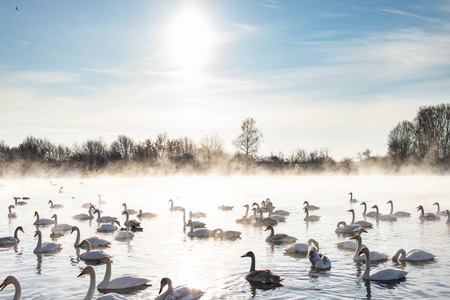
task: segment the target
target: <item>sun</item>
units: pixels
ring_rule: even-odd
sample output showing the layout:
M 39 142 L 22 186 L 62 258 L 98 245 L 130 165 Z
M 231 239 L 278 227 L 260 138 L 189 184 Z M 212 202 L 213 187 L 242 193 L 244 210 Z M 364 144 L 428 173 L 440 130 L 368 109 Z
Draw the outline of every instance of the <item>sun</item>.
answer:
M 212 29 L 212 25 L 205 15 L 194 9 L 190 9 L 182 12 L 175 16 L 168 28 L 167 34 L 168 50 L 171 56 L 171 60 L 175 67 L 183 71 L 192 72 L 200 71 L 207 66 L 211 59 L 213 48 L 216 42 L 216 35 Z

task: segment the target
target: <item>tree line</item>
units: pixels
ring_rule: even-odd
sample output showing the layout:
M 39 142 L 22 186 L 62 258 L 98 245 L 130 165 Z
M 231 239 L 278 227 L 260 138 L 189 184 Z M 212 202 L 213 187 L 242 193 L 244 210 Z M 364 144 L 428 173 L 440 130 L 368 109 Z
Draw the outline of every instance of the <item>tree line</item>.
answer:
M 450 164 L 450 104 L 442 104 L 437 106 L 421 107 L 413 121 L 401 121 L 389 132 L 387 145 L 388 147 L 386 156 L 372 156 L 370 148 L 357 153 L 357 161 L 347 157 L 338 162 L 329 155 L 328 149 L 315 150 L 308 152 L 300 148 L 287 155 L 280 152 L 258 157 L 258 152 L 264 135 L 257 127 L 254 118 L 247 118 L 241 122 L 241 132 L 232 143 L 236 150 L 233 154 L 225 152 L 224 141 L 217 135 L 205 136 L 197 143 L 190 137 L 170 138 L 167 133 L 161 133 L 152 138 L 137 142 L 127 135 L 120 135 L 109 146 L 100 138 L 86 141 L 80 145 L 68 147 L 61 144 L 55 145 L 45 138 L 27 137 L 16 147 L 9 147 L 4 141 L 0 141 L 0 176 L 11 175 L 21 176 L 43 174 L 56 175 L 79 174 L 85 175 L 109 173 L 136 175 L 165 175 L 191 172 L 199 174 L 211 172 L 218 172 L 222 174 L 234 174 L 238 173 L 249 174 L 259 171 L 274 173 L 283 173 L 300 174 L 310 172 L 332 172 L 357 173 L 364 168 L 378 167 L 388 172 L 395 172 L 408 165 L 432 167 L 438 172 L 448 172 Z

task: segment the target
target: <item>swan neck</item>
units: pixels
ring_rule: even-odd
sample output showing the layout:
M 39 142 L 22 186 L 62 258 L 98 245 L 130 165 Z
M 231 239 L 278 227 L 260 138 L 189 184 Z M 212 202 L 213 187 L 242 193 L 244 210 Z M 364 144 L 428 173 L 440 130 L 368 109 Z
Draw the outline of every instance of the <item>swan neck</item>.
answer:
M 356 251 L 355 252 L 355 256 L 359 256 L 358 255 L 362 248 L 362 239 L 360 235 L 356 235 L 355 238 L 357 245 Z
M 74 245 L 75 248 L 78 248 L 80 245 L 80 231 L 78 227 L 75 227 L 75 229 L 77 233 L 76 239 Z
M 368 280 L 370 279 L 370 255 L 368 251 L 367 251 L 365 252 L 364 252 L 366 259 L 365 269 L 364 273 L 362 277 L 363 279 Z
M 18 241 L 19 241 L 18 234 L 19 228 L 18 226 L 15 230 L 14 234 L 14 238 Z
M 111 261 L 107 259 L 106 262 L 106 271 L 103 280 L 99 285 L 106 285 L 110 282 L 111 276 L 111 269 L 112 269 L 111 265 Z
M 391 200 L 390 204 L 391 208 L 390 209 L 390 215 L 394 214 L 393 213 L 393 203 Z
M 367 210 L 367 206 L 365 202 L 362 203 L 364 208 L 363 213 L 363 215 L 366 215 Z
M 354 210 L 349 211 L 352 213 L 352 219 L 351 224 L 354 224 L 355 220 L 355 214 Z
M 309 212 L 308 208 L 305 208 L 306 217 L 309 217 Z
M 256 261 L 255 263 L 256 259 L 254 254 L 253 254 L 249 257 L 251 257 L 251 261 L 250 272 L 255 271 L 255 267 Z
M 15 293 L 13 299 L 14 300 L 21 300 L 22 289 L 21 284 L 15 277 L 12 282 L 15 288 Z
M 84 300 L 92 300 L 94 296 L 96 287 L 96 277 L 95 272 L 90 272 L 90 283 L 88 291 Z
M 436 214 L 439 214 L 440 210 L 440 205 L 437 201 L 436 203 L 437 207 L 437 211 Z
M 35 251 L 41 249 L 42 245 L 42 235 L 39 231 L 38 234 L 38 238 L 37 247 L 36 245 Z
M 246 210 L 244 218 L 248 218 L 249 206 L 246 206 Z

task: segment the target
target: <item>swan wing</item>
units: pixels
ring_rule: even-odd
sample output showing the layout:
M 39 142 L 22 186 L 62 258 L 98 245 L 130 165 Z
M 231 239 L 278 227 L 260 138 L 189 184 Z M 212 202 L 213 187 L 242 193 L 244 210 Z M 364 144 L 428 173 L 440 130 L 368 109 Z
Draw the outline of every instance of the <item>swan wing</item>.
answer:
M 406 258 L 405 260 L 414 261 L 421 261 L 430 260 L 434 259 L 435 255 L 433 254 L 420 249 L 413 249 L 407 253 Z
M 290 253 L 307 253 L 309 245 L 308 245 L 305 243 L 297 243 L 292 245 L 291 245 L 285 248 L 285 252 Z
M 370 280 L 381 281 L 388 281 L 399 280 L 406 277 L 405 276 L 409 273 L 406 271 L 389 268 L 380 268 L 378 269 L 374 269 L 374 270 L 370 272 Z
M 117 290 L 130 288 L 148 284 L 149 280 L 145 278 L 142 278 L 130 275 L 125 275 L 120 277 L 119 277 L 112 280 L 105 286 L 101 286 L 99 285 L 98 289 L 113 290 Z
M 201 297 L 201 296 L 205 293 L 199 289 L 191 288 L 183 286 L 182 287 L 178 287 L 164 299 L 167 300 L 188 300 L 197 299 Z

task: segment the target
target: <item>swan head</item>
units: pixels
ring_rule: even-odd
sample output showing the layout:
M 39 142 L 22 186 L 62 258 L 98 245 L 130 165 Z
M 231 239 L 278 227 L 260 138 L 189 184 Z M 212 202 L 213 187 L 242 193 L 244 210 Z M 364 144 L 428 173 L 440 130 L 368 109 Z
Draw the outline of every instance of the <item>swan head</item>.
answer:
M 71 234 L 79 228 L 77 226 L 73 226 L 71 230 Z
M 254 206 L 260 207 L 259 206 L 259 204 L 255 202 L 251 205 Z
M 21 231 L 22 231 L 23 234 L 24 232 L 23 227 L 21 226 L 19 226 L 15 229 Z
M 353 212 L 354 214 L 354 209 L 348 209 L 347 212 Z
M 12 284 L 17 281 L 18 281 L 17 278 L 11 275 L 10 275 L 6 277 L 0 286 L 0 291 L 2 291 L 7 285 Z
M 250 205 L 246 204 L 242 207 L 250 207 L 248 206 Z
M 388 204 L 390 203 L 391 205 L 393 203 L 392 200 L 390 200 L 385 203 Z
M 95 273 L 95 271 L 93 267 L 89 265 L 85 267 L 77 277 L 80 277 L 87 274 Z
M 370 208 L 373 208 L 378 209 L 378 206 L 376 205 L 374 205 Z
M 168 202 L 172 202 L 173 204 L 173 200 L 171 199 L 169 199 Z
M 369 249 L 366 247 L 364 247 L 359 251 L 358 255 L 365 254 L 367 255 L 369 253 Z
M 423 210 L 423 206 L 421 205 L 420 204 L 417 208 L 417 211 L 422 210 Z
M 34 236 L 35 237 L 41 235 L 41 234 L 40 230 L 36 230 Z
M 80 245 L 80 247 L 84 245 L 87 246 L 88 249 L 92 247 L 89 241 L 88 240 L 84 240 L 80 243 L 79 247 Z
M 271 225 L 267 226 L 268 227 L 264 230 L 266 231 L 270 230 L 273 231 L 274 229 L 272 225 Z
M 308 205 L 309 204 L 308 201 L 304 201 L 303 204 L 307 204 Z
M 168 285 L 169 287 L 172 286 L 172 282 L 170 278 L 165 277 L 161 279 L 160 286 L 159 294 L 160 294 L 165 286 Z
M 449 215 L 450 217 L 450 212 L 447 208 L 446 212 L 448 216 Z
M 48 204 L 53 204 L 53 202 L 54 201 L 50 200 L 49 199 Z
M 57 218 L 57 214 L 53 214 L 51 218 L 55 218 L 56 219 Z
M 438 204 L 440 203 L 437 202 L 433 203 L 433 205 L 440 205 Z
M 108 256 L 106 256 L 99 260 L 97 264 L 107 263 L 109 263 L 107 262 L 112 263 L 112 261 L 110 257 Z
M 353 232 L 355 235 L 359 235 L 364 232 L 367 233 L 368 233 L 364 228 L 360 227 L 359 228 L 355 228 L 353 231 Z
M 252 251 L 248 251 L 247 253 L 241 256 L 241 258 L 246 257 L 255 257 L 254 253 Z
M 37 211 L 35 211 L 34 215 L 35 217 L 39 215 Z

